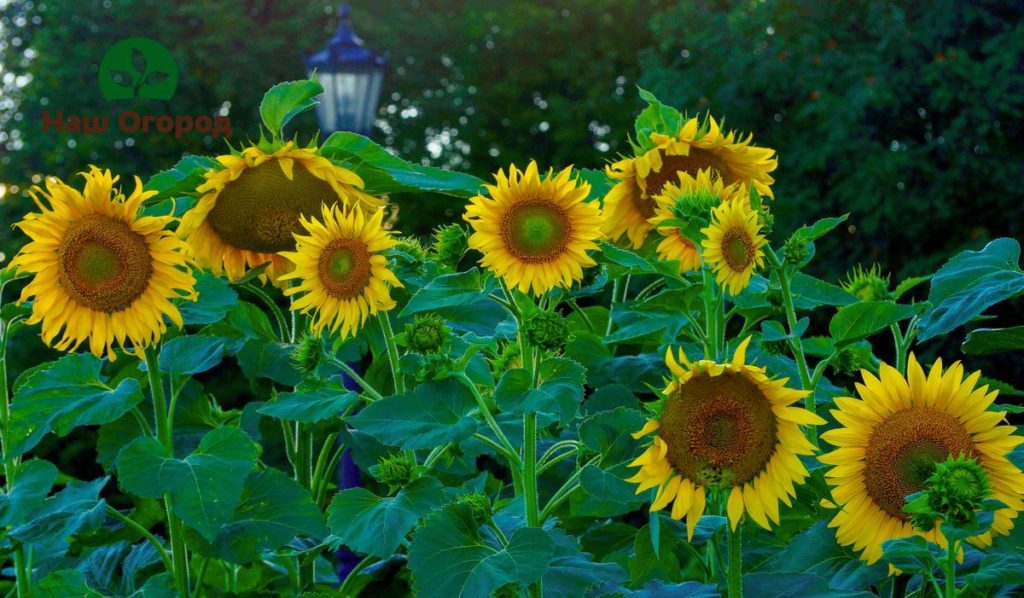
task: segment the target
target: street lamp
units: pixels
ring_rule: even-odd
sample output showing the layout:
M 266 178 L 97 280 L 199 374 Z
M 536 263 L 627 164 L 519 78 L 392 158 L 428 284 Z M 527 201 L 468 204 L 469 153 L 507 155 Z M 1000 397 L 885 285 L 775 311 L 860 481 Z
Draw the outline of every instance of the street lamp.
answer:
M 316 109 L 321 129 L 327 133 L 347 131 L 368 135 L 371 131 L 378 108 L 384 71 L 388 61 L 387 55 L 379 55 L 368 49 L 352 29 L 349 6 L 343 4 L 338 9 L 339 24 L 337 30 L 324 49 L 309 57 L 306 62 L 311 75 L 314 71 L 325 90 Z

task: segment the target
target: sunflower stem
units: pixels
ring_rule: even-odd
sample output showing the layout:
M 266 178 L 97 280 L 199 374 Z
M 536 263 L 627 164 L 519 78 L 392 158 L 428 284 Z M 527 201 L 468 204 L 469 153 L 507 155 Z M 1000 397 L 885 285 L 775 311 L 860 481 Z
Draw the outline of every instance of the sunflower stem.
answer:
M 742 525 L 737 525 L 735 531 L 727 524 L 728 548 L 728 591 L 727 595 L 731 598 L 742 598 Z
M 959 542 L 951 541 L 947 543 L 947 551 L 944 568 L 945 568 L 945 598 L 954 598 L 957 596 L 956 583 L 956 557 L 958 550 Z
M 153 402 L 155 423 L 158 440 L 164 448 L 165 457 L 174 458 L 173 433 L 173 414 L 169 411 L 163 382 L 158 369 L 158 348 L 151 344 L 144 349 L 144 357 Z M 187 598 L 190 592 L 187 549 L 184 539 L 184 531 L 180 521 L 173 513 L 169 496 L 165 493 L 164 502 L 167 520 L 168 533 L 171 542 L 174 577 L 179 594 Z
M 11 323 L 0 319 L 0 392 L 3 396 L 0 402 L 0 445 L 3 455 L 5 482 L 5 490 L 8 494 L 13 487 L 19 459 L 15 456 L 8 458 L 7 454 L 10 411 L 6 355 L 9 327 Z M 14 557 L 17 597 L 24 598 L 29 595 L 31 579 L 31 573 L 27 564 L 23 546 L 17 542 L 13 550 Z M 0 285 L 0 293 L 4 289 Z
M 720 303 L 715 293 L 715 287 L 711 273 L 708 268 L 702 269 L 703 299 L 705 322 L 705 331 L 703 337 L 704 343 L 704 358 L 717 361 L 720 352 L 721 336 L 718 325 L 719 319 Z
M 250 282 L 246 282 L 241 286 L 254 295 L 263 303 L 268 307 L 274 317 L 279 333 L 279 337 L 282 342 L 287 342 L 289 337 L 290 332 L 283 313 L 280 308 L 272 298 L 263 290 Z
M 312 459 L 312 449 L 313 441 L 311 432 L 307 431 L 301 422 L 296 422 L 294 432 L 296 457 L 294 461 L 295 477 L 300 486 L 309 489 L 312 495 L 313 490 L 311 465 Z M 303 590 L 313 582 L 313 561 L 309 559 L 304 559 L 302 555 L 297 556 L 299 590 Z
M 795 332 L 797 325 L 797 321 L 793 298 L 790 286 L 790 279 L 789 274 L 771 247 L 765 246 L 765 256 L 778 277 L 783 299 L 791 348 L 796 362 L 802 389 L 811 391 L 805 399 L 805 408 L 813 414 L 816 414 L 815 392 L 802 344 L 802 339 Z M 805 430 L 808 438 L 814 446 L 818 446 L 816 427 L 810 426 Z
M 156 550 L 164 565 L 166 572 L 173 575 L 174 570 L 173 565 L 173 561 L 159 540 L 143 526 L 137 522 L 108 504 L 106 507 L 106 513 L 111 516 L 119 520 L 149 542 L 152 547 Z
M 339 360 L 331 355 L 325 353 L 326 358 L 330 363 L 343 371 L 354 380 L 373 401 L 382 400 L 384 396 L 359 375 L 356 371 L 343 361 Z
M 472 394 L 477 404 L 479 411 L 494 434 L 500 443 L 500 447 L 506 456 L 516 457 L 517 458 L 509 461 L 512 468 L 521 468 L 522 464 L 516 455 L 515 450 L 495 419 L 488 406 L 475 384 L 464 372 L 456 372 L 452 376 L 460 381 Z
M 404 383 L 404 379 L 399 370 L 399 356 L 390 319 L 387 312 L 378 312 L 377 316 L 379 320 L 387 350 L 394 386 L 395 394 L 401 394 L 405 392 Z

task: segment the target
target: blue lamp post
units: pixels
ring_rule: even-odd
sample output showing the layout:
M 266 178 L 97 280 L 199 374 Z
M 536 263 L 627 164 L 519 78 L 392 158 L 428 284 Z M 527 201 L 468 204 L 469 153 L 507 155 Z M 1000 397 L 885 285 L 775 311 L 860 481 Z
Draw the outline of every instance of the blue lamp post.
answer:
M 338 9 L 339 25 L 334 35 L 329 41 L 326 48 L 309 57 L 306 62 L 310 73 L 315 72 L 325 90 L 317 107 L 317 114 L 321 129 L 328 134 L 338 131 L 349 131 L 367 135 L 372 129 L 379 104 L 384 72 L 389 58 L 385 55 L 379 55 L 368 49 L 352 29 L 350 18 L 350 8 L 342 4 Z

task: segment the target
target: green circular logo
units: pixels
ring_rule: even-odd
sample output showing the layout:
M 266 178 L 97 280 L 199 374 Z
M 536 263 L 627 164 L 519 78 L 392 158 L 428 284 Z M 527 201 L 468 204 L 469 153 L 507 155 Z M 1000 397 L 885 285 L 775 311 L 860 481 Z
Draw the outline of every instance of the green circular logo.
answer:
M 110 48 L 104 56 L 99 68 L 99 84 L 101 93 L 106 100 L 119 100 L 136 98 L 166 100 L 171 99 L 176 88 L 178 76 L 177 66 L 170 52 L 161 44 L 151 39 L 142 37 L 135 37 L 122 40 Z

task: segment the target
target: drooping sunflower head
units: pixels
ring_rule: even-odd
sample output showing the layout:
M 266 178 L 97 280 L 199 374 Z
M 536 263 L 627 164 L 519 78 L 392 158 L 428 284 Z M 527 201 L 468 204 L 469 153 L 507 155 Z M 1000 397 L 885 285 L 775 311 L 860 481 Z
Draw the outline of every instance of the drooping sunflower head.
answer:
M 739 294 L 749 283 L 755 269 L 763 266 L 765 257 L 762 248 L 768 243 L 762 234 L 757 212 L 753 210 L 746 199 L 737 198 L 723 203 L 711 211 L 711 225 L 701 230 L 705 237 L 702 241 L 703 257 L 715 273 L 716 281 L 733 295 Z
M 808 393 L 786 387 L 787 380 L 770 380 L 764 368 L 745 363 L 745 352 L 750 340 L 749 336 L 737 348 L 731 361 L 722 364 L 707 360 L 690 362 L 681 350 L 676 360 L 669 349 L 666 355 L 666 363 L 672 375 L 665 390 L 661 413 L 657 419 L 650 419 L 634 439 L 656 432 L 649 448 L 629 465 L 641 468 L 629 481 L 638 483 L 637 494 L 652 487 L 658 490 L 651 506 L 652 512 L 672 505 L 671 516 L 676 519 L 686 518 L 690 538 L 704 510 L 708 492 L 727 493 L 728 517 L 734 530 L 745 512 L 764 529 L 779 521 L 779 500 L 790 506 L 796 487 L 809 476 L 798 455 L 811 455 L 815 450 L 798 426 L 825 424 L 821 418 L 793 404 Z
M 355 334 L 370 314 L 391 309 L 396 305 L 390 295 L 390 288 L 403 286 L 389 268 L 385 251 L 396 244 L 390 233 L 382 228 L 383 211 L 379 210 L 368 216 L 358 207 L 344 207 L 336 205 L 321 207 L 320 220 L 303 216 L 300 221 L 308 235 L 296 235 L 296 251 L 280 253 L 293 265 L 293 270 L 279 278 L 283 286 L 296 282 L 284 291 L 287 296 L 297 295 L 291 307 L 303 313 L 316 312 L 311 327 L 318 335 L 326 328 L 344 338 Z
M 503 279 L 509 286 L 538 296 L 556 287 L 568 287 L 583 278 L 583 268 L 596 265 L 586 251 L 599 249 L 595 242 L 601 237 L 601 213 L 596 203 L 586 202 L 591 186 L 571 177 L 571 168 L 566 168 L 556 175 L 550 170 L 544 177 L 539 174 L 536 162 L 531 161 L 524 171 L 510 165 L 508 176 L 501 169 L 496 175 L 496 185 L 486 185 L 488 196 L 478 195 L 471 199 L 464 217 L 474 230 L 468 246 L 483 253 L 481 264 Z
M 958 361 L 945 370 L 938 360 L 926 375 L 914 356 L 910 355 L 906 378 L 886 363 L 881 366 L 879 378 L 863 370 L 863 383 L 856 384 L 859 398 L 839 397 L 832 413 L 842 426 L 824 433 L 820 438 L 837 448 L 819 459 L 832 467 L 826 475 L 839 510 L 829 525 L 837 528 L 837 541 L 863 551 L 861 557 L 870 564 L 880 560 L 883 541 L 919 534 L 944 547 L 946 542 L 938 525 L 925 534 L 915 530 L 904 507 L 906 496 L 924 489 L 937 464 L 952 456 L 974 458 L 983 467 L 991 484 L 992 496 L 1008 506 L 995 512 L 990 532 L 968 539 L 981 547 L 990 544 L 993 535 L 1008 534 L 1018 513 L 1024 509 L 1024 475 L 1006 456 L 1024 437 L 1013 435 L 1015 428 L 1004 423 L 1005 413 L 989 409 L 998 393 L 985 386 L 977 387 L 980 371 L 964 378 L 964 369 Z
M 662 193 L 666 184 L 674 184 L 682 172 L 696 178 L 701 170 L 707 170 L 717 175 L 726 187 L 736 183 L 748 187 L 753 187 L 760 195 L 773 197 L 770 185 L 775 181 L 769 174 L 778 166 L 774 150 L 751 145 L 752 135 L 743 136 L 733 131 L 723 132 L 714 118 L 709 115 L 705 118 L 689 118 L 675 131 L 668 134 L 651 133 L 649 140 L 643 140 L 643 152 L 614 163 L 607 168 L 608 175 L 619 181 L 604 198 L 604 209 L 606 213 L 605 232 L 611 239 L 617 240 L 626 234 L 633 248 L 639 248 L 652 226 L 649 220 L 656 214 L 656 197 Z
M 684 172 L 679 173 L 677 182 L 665 184 L 660 194 L 654 198 L 656 206 L 654 215 L 648 220 L 663 238 L 656 249 L 662 259 L 679 262 L 679 273 L 698 269 L 701 264 L 700 253 L 693 239 L 699 240 L 699 230 L 707 226 L 711 211 L 725 201 L 735 199 L 746 200 L 745 188 L 737 182 L 726 186 L 719 175 L 710 169 L 702 169 L 694 176 Z
M 156 193 L 143 191 L 142 181 L 135 177 L 135 189 L 127 198 L 115 185 L 120 178 L 94 167 L 84 174 L 85 184 L 81 192 L 54 178 L 46 180 L 46 191 L 36 187 L 30 192 L 40 211 L 29 214 L 15 226 L 31 238 L 12 261 L 12 267 L 35 276 L 23 290 L 20 301 L 34 300 L 28 324 L 41 323 L 43 341 L 61 351 L 74 351 L 86 340 L 93 355 L 115 359 L 114 346 L 143 348 L 157 341 L 167 329 L 165 316 L 180 327 L 183 323 L 178 309 L 170 300 L 196 297 L 186 245 L 165 228 L 172 218 L 139 215 L 142 201 Z
M 384 205 L 384 201 L 362 192 L 363 182 L 355 173 L 334 164 L 317 153 L 315 148 L 296 148 L 291 141 L 273 151 L 265 151 L 258 146 L 247 147 L 237 155 L 224 155 L 217 158 L 222 168 L 212 169 L 205 174 L 205 182 L 196 189 L 201 195 L 196 205 L 183 215 L 178 231 L 187 241 L 198 261 L 218 275 L 225 271 L 230 279 L 242 278 L 248 268 L 270 263 L 264 277 L 275 281 L 291 267 L 279 252 L 295 249 L 294 233 L 302 233 L 301 217 L 317 217 L 322 205 L 357 206 L 369 212 L 375 211 Z

